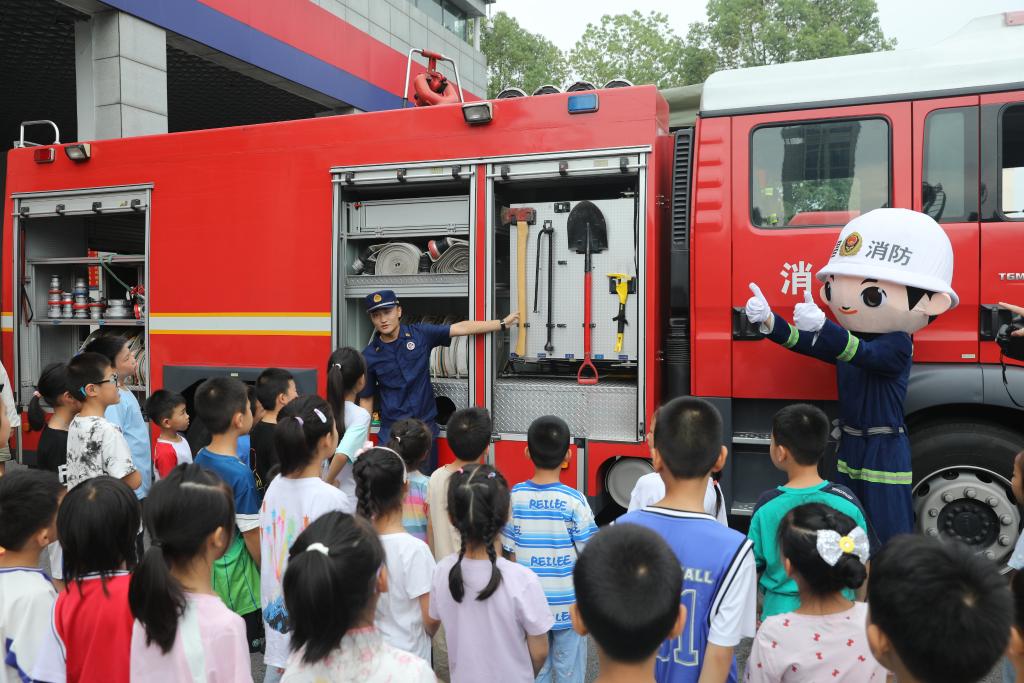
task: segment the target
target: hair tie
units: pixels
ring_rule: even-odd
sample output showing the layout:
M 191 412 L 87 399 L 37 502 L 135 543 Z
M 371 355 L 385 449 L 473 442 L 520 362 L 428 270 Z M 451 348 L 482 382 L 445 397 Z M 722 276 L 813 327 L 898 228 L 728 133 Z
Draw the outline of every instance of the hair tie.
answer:
M 817 530 L 816 535 L 816 548 L 819 555 L 826 564 L 834 567 L 845 554 L 855 554 L 863 564 L 870 559 L 870 544 L 865 531 L 858 526 L 852 529 L 848 535 L 841 535 L 836 531 L 829 529 Z
M 37 390 L 36 389 L 33 393 L 33 396 L 36 398 L 43 398 L 39 391 Z
M 465 474 L 463 467 L 460 466 L 457 471 L 460 474 Z
M 318 418 L 319 418 L 322 423 L 326 424 L 327 420 L 325 416 L 318 408 L 314 408 L 313 411 Z
M 301 426 L 299 427 L 304 426 L 304 422 L 302 418 L 297 415 L 293 417 L 298 423 Z
M 487 474 L 487 478 L 490 479 L 495 479 L 497 472 L 492 470 L 492 471 Z
M 340 363 L 334 363 L 333 366 L 334 367 L 340 369 L 338 370 L 342 370 L 343 369 Z
M 396 443 L 401 443 L 401 437 L 396 435 L 393 435 L 394 440 L 395 438 Z
M 330 552 L 328 547 L 322 543 L 318 542 L 314 542 L 307 546 L 304 552 L 312 551 L 319 552 L 326 556 L 329 556 Z

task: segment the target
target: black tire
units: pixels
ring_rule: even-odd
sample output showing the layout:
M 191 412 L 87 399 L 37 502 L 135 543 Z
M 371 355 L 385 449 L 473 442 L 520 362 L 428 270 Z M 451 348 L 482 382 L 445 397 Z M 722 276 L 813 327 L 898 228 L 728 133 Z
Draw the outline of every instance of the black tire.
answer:
M 983 422 L 949 422 L 927 424 L 910 432 L 914 486 L 938 470 L 959 466 L 966 466 L 986 469 L 1002 476 L 1008 481 L 1012 478 L 1013 457 L 1024 448 L 1024 434 L 995 423 Z

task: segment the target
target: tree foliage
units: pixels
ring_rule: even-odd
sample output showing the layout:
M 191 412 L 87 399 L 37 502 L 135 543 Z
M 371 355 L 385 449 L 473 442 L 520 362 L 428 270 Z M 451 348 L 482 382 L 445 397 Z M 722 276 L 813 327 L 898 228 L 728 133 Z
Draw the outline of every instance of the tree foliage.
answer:
M 880 27 L 875 0 L 707 0 L 707 22 L 691 24 L 687 37 L 682 77 L 685 83 L 701 82 L 717 69 L 746 67 L 822 58 L 892 49 L 896 41 L 886 39 Z
M 484 26 L 481 33 L 481 50 L 487 58 L 488 68 L 488 96 L 493 97 L 505 87 L 520 87 L 528 93 L 545 84 L 563 85 L 569 76 L 569 69 L 565 56 L 561 50 L 548 40 L 521 27 L 515 19 L 504 12 L 497 12 Z
M 668 17 L 658 11 L 645 15 L 635 10 L 628 14 L 604 15 L 598 25 L 588 24 L 582 36 L 569 54 L 569 62 L 577 77 L 593 82 L 599 87 L 610 80 L 623 77 L 636 84 L 655 84 L 661 87 L 678 86 L 685 48 L 684 41 L 668 26 Z

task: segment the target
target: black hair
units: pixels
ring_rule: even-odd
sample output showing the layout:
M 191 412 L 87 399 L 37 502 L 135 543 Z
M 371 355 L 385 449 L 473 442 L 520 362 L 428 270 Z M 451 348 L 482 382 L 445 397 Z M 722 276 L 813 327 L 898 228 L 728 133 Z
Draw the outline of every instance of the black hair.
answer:
M 183 587 L 170 571 L 173 565 L 186 565 L 202 552 L 208 537 L 220 527 L 225 530 L 225 538 L 231 540 L 234 529 L 234 501 L 230 490 L 216 474 L 195 464 L 183 464 L 176 467 L 165 477 L 154 484 L 146 500 L 144 520 L 153 542 L 132 575 L 128 596 L 131 613 L 144 627 L 147 645 L 155 642 L 164 654 L 170 652 L 175 640 L 179 620 L 186 608 L 186 599 Z
M 449 572 L 449 587 L 452 597 L 461 604 L 465 594 L 461 563 L 470 544 L 484 547 L 492 565 L 491 578 L 483 590 L 476 597 L 480 602 L 490 597 L 501 584 L 502 576 L 496 564 L 497 558 L 494 542 L 507 520 L 509 515 L 510 495 L 506 480 L 494 467 L 484 464 L 471 464 L 459 469 L 450 477 L 447 501 L 450 518 L 461 539 L 458 560 Z
M 1014 608 L 1014 624 L 1017 628 L 1024 636 L 1024 571 L 1016 571 L 1011 581 L 1011 589 L 1013 594 Z
M 667 638 L 679 616 L 683 574 L 679 561 L 664 539 L 652 530 L 636 524 L 622 524 L 604 527 L 588 542 L 579 557 L 573 572 L 577 608 L 580 616 L 602 651 L 616 662 L 641 662 L 651 656 Z
M 302 661 L 312 664 L 323 659 L 339 646 L 347 631 L 355 626 L 366 611 L 376 590 L 377 576 L 384 562 L 384 549 L 373 527 L 364 519 L 336 511 L 319 517 L 297 537 L 291 548 L 282 586 L 286 608 L 292 628 L 290 646 L 296 652 L 304 648 Z
M 472 407 L 456 411 L 450 418 L 446 426 L 448 443 L 457 458 L 463 461 L 470 461 L 478 459 L 484 452 L 490 443 L 492 428 L 492 423 L 488 410 L 478 407 Z
M 0 546 L 11 551 L 20 551 L 32 535 L 51 524 L 57 512 L 60 497 L 63 487 L 52 471 L 30 469 L 11 471 L 0 479 Z
M 677 478 L 690 479 L 707 476 L 720 456 L 723 440 L 723 425 L 721 416 L 715 406 L 702 399 L 681 396 L 660 407 L 654 416 L 653 445 L 658 451 L 672 475 Z
M 399 453 L 409 471 L 417 469 L 428 456 L 433 442 L 433 436 L 427 425 L 421 420 L 414 418 L 406 418 L 392 424 L 389 440 L 385 446 Z
M 257 409 L 260 405 L 258 399 L 256 387 L 251 384 L 246 384 L 246 388 L 247 398 L 251 414 L 255 417 Z
M 48 405 L 55 408 L 59 405 L 64 394 L 68 392 L 67 365 L 59 362 L 49 364 L 45 367 L 39 377 L 36 387 L 39 396 L 33 395 L 29 403 L 27 412 L 30 429 L 34 431 L 42 430 L 46 425 L 45 413 L 41 405 L 41 399 L 46 401 Z
M 104 583 L 114 573 L 122 569 L 122 565 L 130 569 L 136 565 L 136 539 L 140 525 L 140 505 L 132 489 L 122 481 L 106 475 L 102 475 L 82 482 L 68 492 L 60 506 L 57 519 L 58 537 L 63 550 L 63 573 L 69 589 L 73 581 L 79 584 L 86 575 L 98 573 Z
M 204 381 L 196 390 L 194 396 L 195 409 L 200 419 L 212 435 L 223 434 L 231 427 L 234 416 L 248 409 L 248 401 L 245 384 L 234 377 L 214 377 Z
M 115 365 L 104 355 L 92 352 L 84 352 L 74 356 L 67 364 L 67 391 L 74 397 L 84 401 L 87 397 L 85 387 L 90 384 L 97 384 L 103 382 L 107 373 Z
M 803 402 L 784 407 L 773 416 L 771 433 L 775 443 L 788 449 L 798 464 L 805 466 L 816 465 L 821 459 L 827 446 L 831 426 L 826 414 L 815 406 Z
M 353 476 L 355 480 L 358 505 L 358 513 L 371 520 L 401 507 L 404 497 L 404 488 L 407 472 L 404 460 L 397 452 L 387 448 L 373 448 L 361 454 L 353 466 Z
M 841 537 L 849 535 L 856 525 L 852 518 L 822 503 L 807 503 L 791 509 L 780 522 L 777 535 L 781 554 L 790 561 L 795 572 L 803 578 L 813 595 L 823 596 L 837 593 L 844 589 L 857 589 L 863 584 L 867 576 L 866 567 L 858 556 L 852 553 L 843 553 L 834 566 L 829 566 L 822 558 L 817 549 L 817 531 L 828 530 L 837 532 Z
M 332 411 L 325 400 L 316 395 L 306 395 L 298 398 L 286 405 L 279 414 L 277 425 L 274 430 L 274 445 L 280 466 L 280 474 L 287 475 L 300 471 L 309 463 L 321 438 L 331 433 L 334 422 Z
M 287 393 L 289 388 L 289 384 L 294 381 L 292 374 L 287 370 L 271 367 L 262 371 L 256 382 L 257 398 L 265 410 L 274 410 L 279 395 Z
M 1013 617 L 1013 600 L 1008 586 L 996 564 L 953 540 L 943 542 L 926 536 L 902 535 L 891 539 L 883 549 L 873 557 L 868 592 L 869 618 L 887 637 L 903 665 L 918 680 L 929 683 L 946 683 L 979 681 L 994 667 L 1006 649 Z
M 330 355 L 327 362 L 327 401 L 330 405 L 334 414 L 340 436 L 345 433 L 344 414 L 345 396 L 353 390 L 360 378 L 366 374 L 366 365 L 365 360 L 359 351 L 351 347 L 342 347 L 333 351 Z
M 165 419 L 169 419 L 177 407 L 186 404 L 184 397 L 177 393 L 165 389 L 161 389 L 154 392 L 147 400 L 145 406 L 146 413 L 150 420 L 159 426 L 160 422 Z
M 112 366 L 116 367 L 116 358 L 128 343 L 127 339 L 119 335 L 102 335 L 91 341 L 84 347 L 83 351 L 93 353 L 97 353 L 106 357 L 110 362 Z
M 537 468 L 549 470 L 558 468 L 564 460 L 570 444 L 570 433 L 568 425 L 561 418 L 551 415 L 546 415 L 536 419 L 530 424 L 527 434 L 527 442 L 530 459 Z

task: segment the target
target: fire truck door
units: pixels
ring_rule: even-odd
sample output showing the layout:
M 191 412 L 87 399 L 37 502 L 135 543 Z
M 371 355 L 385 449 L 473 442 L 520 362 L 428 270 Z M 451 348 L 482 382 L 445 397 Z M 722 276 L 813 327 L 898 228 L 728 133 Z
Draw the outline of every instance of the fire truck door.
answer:
M 910 103 L 895 103 L 737 117 L 732 123 L 732 306 L 732 396 L 738 398 L 760 398 L 829 400 L 835 397 L 835 371 L 830 365 L 798 355 L 762 338 L 741 312 L 750 295 L 749 282 L 757 283 L 774 311 L 791 321 L 794 307 L 809 292 L 827 313 L 815 275 L 827 263 L 841 227 L 856 216 L 879 207 L 910 207 Z
M 913 209 L 929 214 L 942 225 L 951 240 L 955 257 L 953 285 L 962 305 L 944 315 L 914 336 L 914 359 L 918 362 L 977 362 L 978 346 L 978 315 L 974 302 L 978 301 L 979 226 L 978 160 L 978 96 L 969 96 L 913 102 Z
M 993 339 L 1000 325 L 1009 321 L 1009 314 L 994 307 L 1000 301 L 1024 305 L 1024 91 L 980 96 L 981 178 L 981 249 L 980 272 L 980 354 L 982 363 L 998 363 L 1000 354 Z

